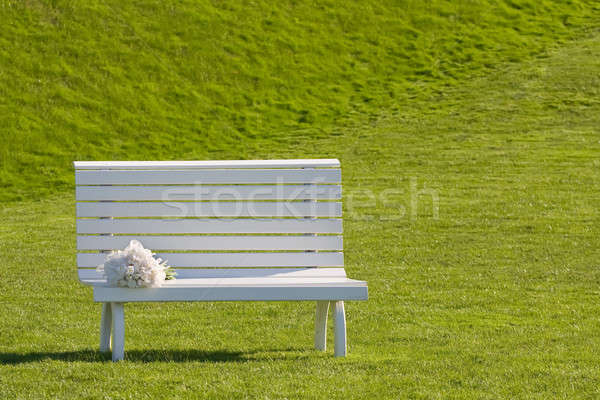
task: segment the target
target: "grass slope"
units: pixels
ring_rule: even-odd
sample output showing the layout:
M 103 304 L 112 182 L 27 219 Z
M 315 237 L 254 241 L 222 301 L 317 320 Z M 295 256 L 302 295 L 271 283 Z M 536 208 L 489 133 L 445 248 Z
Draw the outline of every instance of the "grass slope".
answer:
M 581 27 L 597 22 L 598 4 L 591 0 L 552 1 L 548 0 L 428 0 L 338 2 L 256 1 L 235 2 L 183 1 L 86 2 L 29 0 L 19 2 L 0 0 L 0 186 L 0 201 L 34 198 L 72 188 L 72 159 L 185 159 L 317 156 L 332 155 L 324 149 L 310 145 L 330 135 L 341 135 L 343 127 L 362 121 L 375 121 L 383 110 L 400 112 L 407 99 L 438 92 L 508 61 L 518 62 L 542 54 L 547 47 L 575 38 Z M 299 135 L 310 135 L 311 140 L 297 142 L 303 146 L 286 147 Z
M 167 395 L 180 398 L 459 398 L 472 399 L 493 398 L 561 399 L 598 398 L 600 373 L 599 296 L 600 270 L 598 262 L 600 227 L 598 212 L 600 96 L 600 32 L 594 31 L 537 59 L 498 67 L 488 75 L 422 97 L 398 102 L 398 112 L 380 113 L 376 119 L 339 130 L 337 135 L 317 139 L 311 130 L 248 142 L 262 146 L 247 155 L 328 154 L 342 158 L 345 187 L 345 239 L 347 270 L 351 276 L 369 281 L 370 301 L 348 303 L 349 356 L 344 360 L 332 359 L 331 346 L 328 355 L 311 350 L 313 303 L 144 304 L 127 306 L 127 361 L 113 365 L 96 351 L 100 307 L 92 303 L 89 289 L 78 284 L 75 276 L 73 194 L 58 194 L 42 200 L 5 204 L 0 219 L 0 252 L 4 263 L 0 289 L 2 320 L 0 327 L 0 398 L 158 398 Z M 410 178 L 416 179 L 418 187 L 434 188 L 440 195 L 439 219 L 433 219 L 427 196 L 422 196 L 417 218 L 399 217 L 403 209 L 410 210 Z M 403 191 L 372 204 L 358 195 L 358 189 L 371 189 L 377 196 L 390 187 Z M 240 154 L 233 145 L 230 155 Z

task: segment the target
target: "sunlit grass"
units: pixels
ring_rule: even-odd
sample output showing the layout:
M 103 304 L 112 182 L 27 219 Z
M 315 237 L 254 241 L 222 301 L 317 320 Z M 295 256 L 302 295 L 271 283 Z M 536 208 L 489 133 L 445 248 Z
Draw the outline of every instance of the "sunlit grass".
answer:
M 75 159 L 236 159 L 302 156 L 326 156 L 335 148 L 321 146 L 324 138 L 346 136 L 348 127 L 359 122 L 361 130 L 388 115 L 403 115 L 412 102 L 432 95 L 432 100 L 417 111 L 423 115 L 437 108 L 440 95 L 474 77 L 486 75 L 505 62 L 520 62 L 544 55 L 545 49 L 575 39 L 598 21 L 598 3 L 594 0 L 428 0 L 335 2 L 273 1 L 113 1 L 93 2 L 0 0 L 0 187 L 0 200 L 33 199 L 72 188 L 71 162 Z
M 347 303 L 349 354 L 346 359 L 333 359 L 331 330 L 327 354 L 312 350 L 314 303 L 208 303 L 132 304 L 126 306 L 126 361 L 114 364 L 97 352 L 100 306 L 92 302 L 91 291 L 77 282 L 75 267 L 74 195 L 72 188 L 38 200 L 4 203 L 0 216 L 0 253 L 3 265 L 0 283 L 0 398 L 302 398 L 598 398 L 600 373 L 599 228 L 598 208 L 600 99 L 600 36 L 594 31 L 566 45 L 554 47 L 542 58 L 499 66 L 487 75 L 421 98 L 398 103 L 396 111 L 385 111 L 368 123 L 358 117 L 354 123 L 334 130 L 335 136 L 314 137 L 313 132 L 270 138 L 242 139 L 261 147 L 244 153 L 248 157 L 326 155 L 341 158 L 344 184 L 346 269 L 351 277 L 369 281 L 370 300 Z M 419 196 L 417 216 L 411 219 L 411 178 L 419 189 L 432 188 L 439 196 L 439 219 L 434 219 L 429 195 Z M 241 154 L 234 148 L 219 152 L 225 158 L 236 158 Z M 165 153 L 146 148 L 148 157 L 161 159 Z M 369 190 L 375 201 L 362 198 L 358 190 Z M 396 189 L 392 196 L 380 197 L 383 190 Z

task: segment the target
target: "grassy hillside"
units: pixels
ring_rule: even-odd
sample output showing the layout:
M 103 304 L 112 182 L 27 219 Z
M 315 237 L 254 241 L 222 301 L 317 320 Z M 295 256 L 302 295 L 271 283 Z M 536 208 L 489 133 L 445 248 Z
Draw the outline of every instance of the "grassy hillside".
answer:
M 0 285 L 0 399 L 108 398 L 115 399 L 177 398 L 478 399 L 595 399 L 599 397 L 600 357 L 600 263 L 600 223 L 598 212 L 600 93 L 600 31 L 549 51 L 546 57 L 507 66 L 430 97 L 400 103 L 402 114 L 384 114 L 370 123 L 342 130 L 338 136 L 316 140 L 313 149 L 342 157 L 345 195 L 344 237 L 346 267 L 350 276 L 369 281 L 369 302 L 347 302 L 349 354 L 345 360 L 333 359 L 331 329 L 327 355 L 312 350 L 314 303 L 127 304 L 126 309 L 126 359 L 115 365 L 97 351 L 100 306 L 92 302 L 90 289 L 78 283 L 75 273 L 74 196 L 60 194 L 38 201 L 17 202 L 0 207 L 0 252 L 3 264 Z M 433 218 L 425 195 L 417 218 L 397 217 L 403 207 L 408 208 L 411 176 L 422 186 L 433 188 L 440 194 L 440 219 Z M 404 191 L 387 202 L 360 202 L 350 209 L 350 194 L 367 187 L 377 195 L 390 187 Z M 293 151 L 305 137 L 266 144 L 263 152 Z
M 600 228 L 598 184 L 600 180 L 600 8 L 595 1 L 502 0 L 314 2 L 80 2 L 0 0 L 0 294 L 0 399 L 108 398 L 113 399 L 179 398 L 488 399 L 594 399 L 600 397 L 600 263 Z M 331 324 L 327 354 L 312 351 L 313 303 L 127 304 L 125 362 L 113 364 L 98 351 L 99 305 L 92 302 L 90 289 L 77 282 L 72 159 L 221 159 L 306 157 L 340 157 L 344 184 L 344 240 L 346 269 L 350 277 L 369 281 L 369 302 L 347 302 L 349 357 L 333 359 Z M 439 218 L 434 218 L 428 196 L 420 197 L 417 217 L 411 219 L 411 182 L 439 193 Z M 376 201 L 360 197 L 361 189 L 371 190 Z M 380 197 L 388 189 L 396 190 L 392 196 Z
M 71 161 L 75 159 L 186 159 L 336 156 L 317 144 L 323 138 L 342 135 L 345 128 L 372 122 L 384 115 L 402 115 L 406 102 L 440 93 L 473 77 L 488 74 L 498 66 L 544 56 L 546 49 L 577 37 L 598 19 L 599 6 L 592 0 L 467 0 L 324 2 L 111 1 L 97 2 L 0 0 L 0 186 L 0 201 L 33 198 L 72 187 Z

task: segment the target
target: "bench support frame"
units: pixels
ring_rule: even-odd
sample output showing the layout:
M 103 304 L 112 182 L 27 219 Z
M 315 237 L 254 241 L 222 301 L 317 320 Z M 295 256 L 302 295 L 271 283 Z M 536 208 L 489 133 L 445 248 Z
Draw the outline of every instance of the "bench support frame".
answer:
M 109 352 L 111 349 L 111 340 L 112 322 L 112 318 L 111 303 L 102 303 L 102 310 L 100 328 L 100 352 Z
M 108 352 L 112 350 L 112 361 L 121 361 L 124 357 L 124 336 L 125 332 L 124 317 L 124 304 L 116 302 L 104 302 L 102 305 L 102 309 L 100 329 L 100 352 Z
M 111 302 L 112 322 L 112 361 L 121 361 L 124 357 L 124 337 L 125 333 L 124 316 L 124 303 Z
M 347 352 L 346 339 L 346 325 L 344 301 L 329 301 L 316 301 L 316 308 L 315 327 L 314 344 L 316 349 L 322 351 L 326 351 L 327 333 L 327 321 L 329 308 L 332 308 L 332 312 L 334 313 L 334 331 L 335 335 L 334 346 L 334 355 L 337 357 L 345 357 Z
M 346 323 L 344 301 L 335 301 L 334 303 L 335 315 L 335 336 L 334 357 L 345 357 L 347 352 L 346 345 Z
M 100 351 L 105 352 L 112 351 L 112 361 L 119 361 L 124 359 L 124 337 L 125 333 L 124 314 L 124 303 L 116 302 L 103 302 L 102 307 L 100 329 Z M 316 301 L 316 311 L 314 343 L 316 350 L 326 351 L 327 325 L 328 312 L 331 304 L 334 315 L 335 327 L 334 357 L 345 357 L 347 352 L 346 347 L 346 325 L 344 301 Z
M 318 350 L 324 351 L 326 350 L 327 326 L 327 322 L 329 306 L 330 301 L 317 301 L 316 304 L 315 332 L 314 341 L 315 348 Z

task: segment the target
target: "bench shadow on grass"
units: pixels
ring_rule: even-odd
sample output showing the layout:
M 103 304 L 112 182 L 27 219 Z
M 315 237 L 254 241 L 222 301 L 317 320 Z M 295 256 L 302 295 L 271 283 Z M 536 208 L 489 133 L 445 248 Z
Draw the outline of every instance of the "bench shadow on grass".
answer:
M 299 348 L 285 348 L 283 349 L 273 349 L 253 350 L 241 352 L 221 350 L 217 351 L 187 350 L 160 350 L 156 349 L 142 350 L 129 350 L 125 352 L 125 361 L 132 362 L 213 362 L 245 362 L 279 360 L 292 360 L 298 358 L 298 352 L 303 352 L 307 349 Z M 37 362 L 49 360 L 72 362 L 107 362 L 111 360 L 111 354 L 92 350 L 78 350 L 80 351 L 57 352 L 2 353 L 0 353 L 0 365 L 12 365 Z

